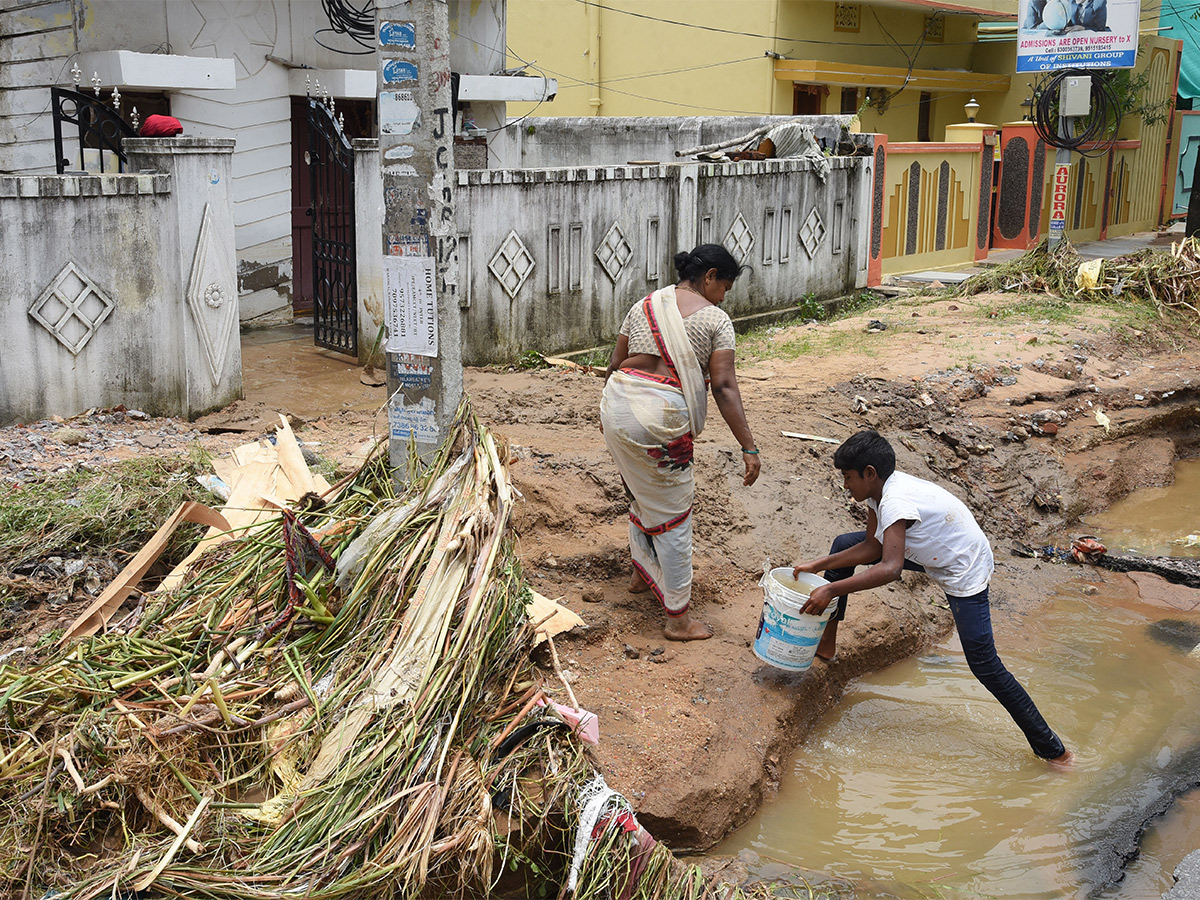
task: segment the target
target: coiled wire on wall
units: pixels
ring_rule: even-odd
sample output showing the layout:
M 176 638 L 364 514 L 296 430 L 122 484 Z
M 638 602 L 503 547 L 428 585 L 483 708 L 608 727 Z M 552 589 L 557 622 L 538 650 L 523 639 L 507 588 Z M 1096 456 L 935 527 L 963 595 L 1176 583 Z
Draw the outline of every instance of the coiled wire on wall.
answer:
M 1112 84 L 1110 74 L 1099 70 L 1071 68 L 1057 71 L 1045 79 L 1035 88 L 1031 119 L 1039 137 L 1051 146 L 1078 152 L 1086 156 L 1103 155 L 1115 141 L 1122 116 L 1121 101 Z M 1073 133 L 1064 133 L 1059 114 L 1061 90 L 1064 80 L 1073 77 L 1091 77 L 1090 112 L 1086 117 L 1074 117 Z
M 367 55 L 375 52 L 375 0 L 364 0 L 361 7 L 357 7 L 348 0 L 321 0 L 322 8 L 332 27 L 318 30 L 313 39 L 321 46 L 329 50 L 347 55 Z M 318 35 L 331 32 L 335 34 L 346 34 L 360 46 L 367 49 L 360 51 L 346 50 L 332 47 L 322 42 Z

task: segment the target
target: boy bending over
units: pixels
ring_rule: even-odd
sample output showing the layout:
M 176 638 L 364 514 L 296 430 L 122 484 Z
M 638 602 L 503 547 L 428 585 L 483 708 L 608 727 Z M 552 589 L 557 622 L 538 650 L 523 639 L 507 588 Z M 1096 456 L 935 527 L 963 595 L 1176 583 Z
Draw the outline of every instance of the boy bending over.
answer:
M 867 531 L 837 536 L 828 556 L 798 564 L 794 572 L 816 573 L 825 569 L 824 576 L 831 584 L 815 587 L 801 611 L 819 615 L 836 599 L 839 607 L 827 626 L 816 652 L 821 659 L 833 659 L 838 622 L 845 617 L 846 595 L 896 581 L 905 568 L 924 572 L 945 591 L 970 669 L 977 679 L 997 698 L 1024 733 L 1036 755 L 1059 765 L 1068 765 L 1074 757 L 1042 717 L 1029 695 L 1002 663 L 995 649 L 989 609 L 989 583 L 995 565 L 989 542 L 967 507 L 948 491 L 932 483 L 895 470 L 895 453 L 887 440 L 874 431 L 861 431 L 844 442 L 835 452 L 834 466 L 841 471 L 845 488 L 868 507 Z M 855 576 L 856 566 L 871 566 Z

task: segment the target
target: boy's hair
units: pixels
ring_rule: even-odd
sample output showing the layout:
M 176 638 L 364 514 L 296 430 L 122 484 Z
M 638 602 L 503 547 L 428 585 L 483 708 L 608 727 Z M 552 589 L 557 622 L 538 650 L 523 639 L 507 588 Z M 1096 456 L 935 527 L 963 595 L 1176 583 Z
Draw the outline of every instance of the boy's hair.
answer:
M 868 466 L 874 467 L 880 479 L 885 481 L 895 470 L 895 453 L 889 442 L 874 430 L 866 430 L 854 434 L 839 446 L 835 452 L 833 461 L 835 468 L 843 471 L 853 470 L 862 475 Z

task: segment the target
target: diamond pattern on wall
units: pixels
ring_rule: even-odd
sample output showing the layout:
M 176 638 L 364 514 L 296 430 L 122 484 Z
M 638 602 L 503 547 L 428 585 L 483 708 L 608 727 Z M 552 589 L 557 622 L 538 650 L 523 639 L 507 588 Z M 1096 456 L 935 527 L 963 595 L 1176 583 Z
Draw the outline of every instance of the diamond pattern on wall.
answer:
M 822 243 L 826 235 L 826 228 L 815 206 L 806 218 L 799 231 L 798 236 L 801 243 L 810 259 L 814 258 L 817 250 Z
M 615 283 L 633 255 L 633 249 L 626 239 L 618 223 L 614 222 L 595 251 L 595 256 L 610 279 Z
M 514 299 L 533 270 L 534 260 L 515 231 L 510 231 L 488 264 L 488 269 L 499 282 L 510 298 Z
M 233 247 L 218 237 L 212 204 L 206 204 L 194 253 L 186 294 L 186 300 L 196 326 L 213 385 L 219 385 L 231 344 L 235 340 L 238 314 L 237 289 Z
M 74 355 L 78 355 L 116 305 L 90 278 L 79 270 L 73 262 L 68 262 L 30 307 L 29 314 L 45 328 Z
M 740 264 L 746 261 L 755 242 L 755 238 L 745 218 L 739 213 L 728 230 L 723 241 L 724 245 Z

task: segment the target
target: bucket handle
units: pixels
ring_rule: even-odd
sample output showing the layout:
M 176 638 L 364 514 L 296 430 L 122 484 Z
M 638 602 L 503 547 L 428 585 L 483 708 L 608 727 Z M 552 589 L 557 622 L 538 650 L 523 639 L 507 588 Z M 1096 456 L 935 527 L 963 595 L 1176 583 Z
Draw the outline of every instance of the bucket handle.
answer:
M 771 570 L 771 563 L 769 555 L 764 558 L 763 572 L 758 584 L 759 586 L 765 589 Z

